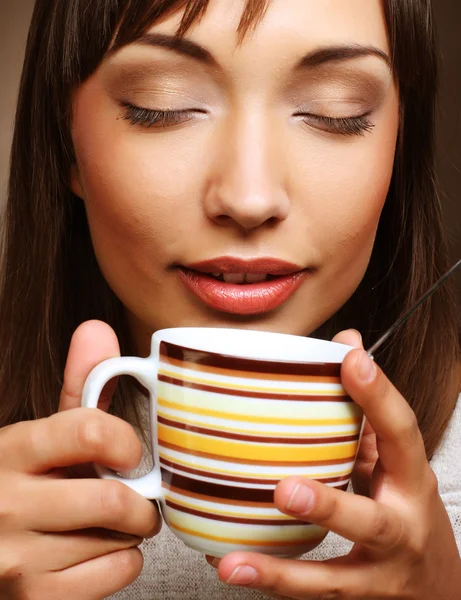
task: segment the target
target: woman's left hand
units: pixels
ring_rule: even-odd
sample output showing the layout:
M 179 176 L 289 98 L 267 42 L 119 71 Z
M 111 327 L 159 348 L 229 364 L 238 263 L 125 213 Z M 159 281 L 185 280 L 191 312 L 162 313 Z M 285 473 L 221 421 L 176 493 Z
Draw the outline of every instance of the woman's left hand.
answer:
M 371 477 L 370 497 L 347 493 L 309 479 L 293 477 L 280 482 L 275 491 L 275 503 L 281 512 L 326 528 L 353 542 L 354 546 L 348 555 L 322 562 L 288 560 L 255 553 L 234 552 L 221 559 L 218 568 L 219 578 L 230 585 L 250 587 L 280 597 L 301 600 L 337 600 L 341 599 L 374 600 L 394 599 L 409 600 L 461 600 L 461 562 L 450 521 L 438 491 L 437 480 L 427 460 L 422 436 L 414 413 L 408 404 L 379 368 L 362 349 L 349 352 L 343 363 L 341 376 L 344 388 L 362 409 L 376 435 L 378 458 Z

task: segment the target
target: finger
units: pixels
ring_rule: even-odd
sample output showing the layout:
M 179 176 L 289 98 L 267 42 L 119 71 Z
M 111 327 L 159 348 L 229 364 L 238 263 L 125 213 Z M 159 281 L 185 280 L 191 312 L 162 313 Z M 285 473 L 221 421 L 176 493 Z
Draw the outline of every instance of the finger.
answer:
M 121 482 L 106 480 L 89 479 L 69 480 L 52 480 L 28 478 L 28 482 L 22 485 L 21 513 L 23 514 L 24 526 L 30 530 L 45 532 L 61 532 L 94 528 L 103 528 L 146 538 L 156 535 L 160 531 L 161 521 L 156 505 L 143 497 Z
M 52 415 L 48 418 L 35 421 L 22 422 L 0 432 L 0 453 L 5 464 L 10 469 L 30 473 L 46 473 L 55 468 L 88 463 L 92 462 L 106 466 L 114 470 L 125 472 L 135 469 L 140 463 L 142 456 L 142 446 L 132 426 L 118 418 L 95 409 L 78 408 Z
M 102 321 L 88 321 L 79 326 L 74 333 L 70 345 L 64 375 L 64 381 L 59 404 L 59 412 L 79 407 L 81 403 L 81 395 L 86 379 L 93 368 L 101 362 L 109 358 L 121 356 L 117 336 L 111 327 Z M 98 407 L 103 410 L 108 410 L 111 397 L 116 385 L 116 380 L 112 380 L 105 386 Z
M 375 564 L 363 564 L 353 567 L 349 564 L 330 564 L 323 562 L 314 562 L 279 559 L 271 556 L 251 553 L 232 553 L 223 558 L 219 563 L 218 572 L 220 580 L 230 585 L 248 587 L 260 590 L 267 594 L 298 600 L 304 600 L 317 597 L 328 598 L 367 598 L 384 597 L 384 595 L 374 594 L 375 590 L 386 589 L 383 585 L 381 573 L 376 573 Z
M 141 552 L 137 547 L 132 549 L 114 552 L 55 573 L 48 573 L 41 578 L 36 588 L 36 598 L 64 598 L 68 600 L 80 600 L 88 597 L 88 590 L 91 590 L 91 600 L 103 600 L 130 585 L 140 575 L 143 565 L 143 557 Z
M 351 478 L 354 493 L 363 496 L 370 496 L 372 479 L 375 468 L 379 458 L 376 443 L 376 436 L 374 432 L 368 433 L 363 433 Z
M 297 519 L 316 524 L 372 551 L 381 554 L 386 554 L 390 553 L 401 544 L 405 532 L 405 528 L 402 519 L 393 508 L 365 497 L 351 494 L 306 478 L 292 477 L 279 483 L 275 491 L 274 500 L 279 510 L 293 516 Z
M 354 329 L 350 329 L 338 333 L 333 339 L 332 341 L 338 343 L 351 346 L 353 347 L 362 348 L 363 346 L 362 338 L 361 333 Z
M 143 542 L 142 538 L 104 530 L 87 530 L 69 534 L 49 533 L 49 534 L 29 532 L 26 541 L 21 537 L 11 539 L 3 557 L 0 548 L 1 565 L 11 571 L 34 573 L 48 571 L 59 571 L 106 554 L 138 546 Z
M 377 438 L 377 449 L 384 472 L 394 477 L 406 489 L 419 489 L 426 473 L 429 469 L 422 437 L 414 412 L 405 400 L 364 350 L 352 350 L 344 359 L 341 371 L 342 383 L 347 392 L 362 408 Z
M 370 481 L 372 473 L 378 457 L 376 449 L 376 436 L 368 421 L 365 419 L 363 431 L 356 459 L 352 476 L 352 480 L 355 493 L 363 495 L 370 495 Z M 334 337 L 332 341 L 359 348 L 363 347 L 362 335 L 356 329 L 350 329 L 339 333 Z
M 357 456 L 351 478 L 353 486 L 354 493 L 366 496 L 370 496 L 371 492 L 371 486 L 372 476 L 379 457 L 377 449 L 376 435 L 366 419 Z

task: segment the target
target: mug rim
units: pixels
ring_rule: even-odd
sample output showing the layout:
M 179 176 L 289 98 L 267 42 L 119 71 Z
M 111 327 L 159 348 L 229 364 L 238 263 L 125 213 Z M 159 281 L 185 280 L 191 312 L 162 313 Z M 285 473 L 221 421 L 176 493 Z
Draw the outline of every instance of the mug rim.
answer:
M 152 349 L 163 342 L 188 350 L 230 358 L 241 358 L 247 360 L 298 364 L 315 363 L 342 363 L 343 359 L 354 347 L 336 342 L 309 337 L 290 334 L 249 329 L 210 327 L 180 327 L 157 330 L 152 337 Z M 269 344 L 270 339 L 278 344 Z

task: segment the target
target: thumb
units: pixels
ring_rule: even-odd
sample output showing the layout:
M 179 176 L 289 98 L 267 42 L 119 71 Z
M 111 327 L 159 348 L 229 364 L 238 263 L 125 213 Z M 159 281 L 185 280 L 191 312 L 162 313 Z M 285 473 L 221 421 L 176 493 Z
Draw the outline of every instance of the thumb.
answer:
M 339 333 L 334 337 L 332 341 L 338 343 L 344 344 L 349 346 L 362 348 L 363 346 L 361 334 L 357 330 L 353 329 L 349 329 Z
M 378 459 L 376 439 L 375 433 L 367 419 L 365 419 L 364 428 L 353 471 L 352 480 L 354 492 L 359 495 L 370 496 L 370 489 L 373 472 Z M 359 347 L 363 348 L 362 338 L 360 333 L 353 329 L 339 332 L 333 339 L 333 341 L 355 347 Z
M 81 396 L 86 379 L 93 368 L 101 362 L 109 358 L 120 356 L 120 349 L 117 337 L 113 329 L 107 324 L 101 321 L 92 320 L 81 324 L 74 333 L 70 345 L 64 375 L 64 381 L 60 397 L 58 412 L 81 407 Z M 110 404 L 111 397 L 116 387 L 117 379 L 113 379 L 105 386 L 98 407 L 107 412 Z

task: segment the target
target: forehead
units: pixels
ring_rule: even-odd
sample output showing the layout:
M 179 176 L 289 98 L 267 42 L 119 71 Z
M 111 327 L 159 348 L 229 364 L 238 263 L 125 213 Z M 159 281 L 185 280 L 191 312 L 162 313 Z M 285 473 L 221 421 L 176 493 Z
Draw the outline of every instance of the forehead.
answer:
M 389 53 L 389 44 L 382 0 L 276 0 L 260 1 L 262 5 L 266 4 L 267 8 L 261 20 L 249 29 L 243 40 L 239 40 L 238 29 L 245 11 L 248 6 L 248 0 L 210 0 L 207 9 L 201 18 L 192 24 L 186 36 L 208 47 L 212 44 L 218 48 L 232 53 L 250 48 L 255 52 L 261 43 L 267 51 L 268 41 L 271 47 L 276 48 L 301 42 L 313 47 L 343 44 L 351 45 L 356 44 L 371 45 Z M 170 15 L 153 25 L 149 30 L 172 35 L 177 31 L 185 12 L 181 10 Z

